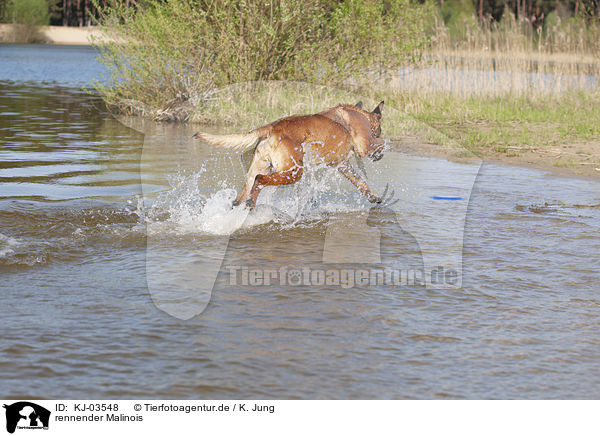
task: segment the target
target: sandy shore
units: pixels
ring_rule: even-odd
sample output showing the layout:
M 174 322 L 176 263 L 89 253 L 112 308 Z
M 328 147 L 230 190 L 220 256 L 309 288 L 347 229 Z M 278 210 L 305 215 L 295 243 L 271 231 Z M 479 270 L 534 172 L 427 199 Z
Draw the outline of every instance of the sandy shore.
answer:
M 90 45 L 90 37 L 101 38 L 101 33 L 97 27 L 73 27 L 51 26 L 41 26 L 37 28 L 41 40 L 49 44 L 78 45 Z M 14 25 L 10 24 L 0 24 L 0 41 L 7 42 L 15 42 L 14 36 L 17 31 Z
M 482 159 L 503 164 L 525 166 L 549 171 L 556 175 L 572 177 L 600 179 L 600 142 L 591 142 L 570 143 L 537 148 L 533 147 L 509 147 L 508 153 L 501 153 L 489 150 Z
M 558 176 L 600 180 L 600 142 L 591 142 L 555 145 L 541 148 L 529 147 L 509 147 L 508 152 L 500 152 L 488 147 L 476 150 L 472 153 L 443 147 L 433 144 L 426 143 L 415 138 L 409 137 L 394 141 L 397 150 L 409 154 L 442 158 L 458 162 L 483 161 L 507 165 L 522 166 L 547 171 Z

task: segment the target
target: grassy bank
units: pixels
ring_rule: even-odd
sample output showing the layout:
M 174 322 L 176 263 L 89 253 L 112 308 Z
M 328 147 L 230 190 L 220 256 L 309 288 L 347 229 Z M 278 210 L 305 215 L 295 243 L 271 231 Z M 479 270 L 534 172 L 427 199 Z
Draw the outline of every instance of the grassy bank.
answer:
M 391 94 L 389 101 L 399 107 L 403 107 L 408 114 L 440 131 L 474 151 L 491 148 L 499 152 L 508 152 L 512 148 L 531 146 L 538 147 L 551 146 L 561 143 L 580 141 L 592 141 L 600 138 L 600 123 L 599 116 L 600 94 L 581 91 L 572 91 L 558 95 L 542 95 L 533 97 L 528 95 L 476 96 L 461 97 L 447 94 L 431 94 L 424 98 L 403 93 Z
M 570 91 L 559 94 L 521 95 L 508 94 L 496 96 L 484 96 L 480 95 L 460 96 L 442 93 L 424 96 L 404 93 L 391 93 L 389 101 L 397 107 L 403 107 L 407 114 L 463 147 L 472 153 L 483 158 L 508 163 L 533 165 L 541 168 L 558 169 L 580 175 L 600 176 L 600 135 L 600 92 Z
M 208 104 L 195 108 L 189 122 L 213 125 L 216 131 L 233 131 L 250 129 L 289 114 L 314 113 L 341 102 L 353 103 L 362 100 L 369 108 L 381 99 L 386 101 L 384 117 L 384 134 L 409 152 L 438 155 L 454 158 L 477 157 L 509 163 L 530 165 L 583 175 L 600 176 L 600 127 L 600 93 L 574 90 L 557 94 L 504 94 L 495 96 L 478 94 L 460 95 L 448 92 L 416 91 L 400 91 L 390 88 L 351 90 L 305 83 L 304 82 L 257 82 L 238 84 L 223 88 Z
M 227 125 L 227 129 L 248 129 L 289 114 L 313 113 L 341 102 L 386 100 L 385 134 L 395 139 L 413 138 L 412 151 L 419 151 L 418 143 L 440 154 L 473 155 L 518 163 L 539 162 L 542 167 L 565 168 L 574 173 L 600 175 L 600 152 L 598 143 L 600 134 L 600 23 L 597 18 L 548 16 L 541 27 L 507 12 L 500 22 L 463 15 L 445 23 L 432 4 L 419 5 L 408 1 L 367 1 L 349 0 L 342 3 L 314 0 L 301 7 L 285 8 L 283 3 L 255 1 L 254 8 L 237 10 L 229 0 L 193 4 L 180 0 L 165 3 L 149 0 L 147 8 L 136 12 L 118 8 L 119 0 L 113 0 L 113 7 L 103 10 L 102 19 L 106 35 L 119 43 L 98 44 L 112 75 L 110 84 L 95 86 L 114 111 L 161 120 Z

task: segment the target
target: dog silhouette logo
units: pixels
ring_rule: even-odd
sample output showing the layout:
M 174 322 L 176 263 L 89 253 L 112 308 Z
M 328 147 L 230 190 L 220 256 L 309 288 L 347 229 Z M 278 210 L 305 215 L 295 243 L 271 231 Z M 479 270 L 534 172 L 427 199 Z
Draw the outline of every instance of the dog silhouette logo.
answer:
M 14 433 L 17 428 L 22 429 L 48 429 L 50 416 L 51 412 L 45 408 L 34 403 L 25 401 L 23 401 L 3 406 L 6 410 L 6 428 L 9 433 Z

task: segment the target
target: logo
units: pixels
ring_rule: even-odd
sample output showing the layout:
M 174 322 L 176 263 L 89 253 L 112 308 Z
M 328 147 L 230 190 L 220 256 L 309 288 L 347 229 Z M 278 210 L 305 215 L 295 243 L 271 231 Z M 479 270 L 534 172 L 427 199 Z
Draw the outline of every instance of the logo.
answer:
M 43 407 L 31 402 L 22 401 L 7 405 L 2 406 L 6 409 L 6 428 L 9 433 L 14 433 L 16 429 L 48 429 L 50 416 L 51 412 Z

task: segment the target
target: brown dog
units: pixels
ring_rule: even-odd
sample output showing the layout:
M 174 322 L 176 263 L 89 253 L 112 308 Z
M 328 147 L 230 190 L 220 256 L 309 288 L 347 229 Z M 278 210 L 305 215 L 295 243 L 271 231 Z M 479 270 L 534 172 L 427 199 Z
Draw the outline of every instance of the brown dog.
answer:
M 266 186 L 291 184 L 297 182 L 303 174 L 304 156 L 309 149 L 317 160 L 330 166 L 335 167 L 351 181 L 373 203 L 381 203 L 381 198 L 375 195 L 366 183 L 353 169 L 349 163 L 350 154 L 354 153 L 361 158 L 368 156 L 375 161 L 382 157 L 384 142 L 381 138 L 381 117 L 382 101 L 372 113 L 362 109 L 362 103 L 351 105 L 341 104 L 318 114 L 286 117 L 253 130 L 246 134 L 219 135 L 197 132 L 193 137 L 201 139 L 212 145 L 231 149 L 244 150 L 255 146 L 253 161 L 248 171 L 245 186 L 233 203 L 235 207 L 243 201 L 252 209 L 262 188 Z

